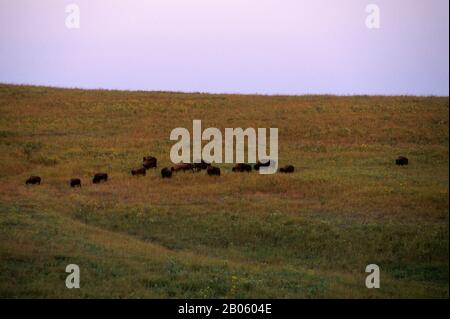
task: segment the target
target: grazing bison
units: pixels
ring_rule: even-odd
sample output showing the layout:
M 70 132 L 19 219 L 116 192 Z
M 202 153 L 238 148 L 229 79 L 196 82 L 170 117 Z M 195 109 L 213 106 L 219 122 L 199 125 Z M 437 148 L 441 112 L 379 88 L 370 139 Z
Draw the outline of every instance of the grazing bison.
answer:
M 72 178 L 70 181 L 70 187 L 81 187 L 81 180 L 78 178 Z
M 145 156 L 144 158 L 143 156 L 143 161 L 152 161 L 156 162 L 157 160 L 157 158 L 153 156 Z
M 202 159 L 200 163 L 196 163 L 192 164 L 194 165 L 194 170 L 198 172 L 202 170 L 206 170 L 211 164 L 208 163 L 203 160 Z
M 141 168 L 136 168 L 131 170 L 131 174 L 134 176 L 136 176 L 140 175 L 144 176 L 146 175 L 146 171 L 145 167 L 139 167 Z
M 101 183 L 99 182 L 104 181 L 106 182 L 108 178 L 108 177 L 107 173 L 99 173 L 95 174 L 92 181 L 95 185 L 95 183 Z
M 145 169 L 156 168 L 157 166 L 157 158 L 152 156 L 145 156 L 147 157 L 143 157 L 143 166 Z
M 263 162 L 259 161 L 254 165 L 254 170 L 260 171 L 259 170 L 259 168 L 262 167 L 266 167 L 270 166 L 271 163 L 270 160 L 267 160 Z
M 251 172 L 252 168 L 251 165 L 244 163 L 237 163 L 232 169 L 233 172 Z
M 279 169 L 279 172 L 282 173 L 293 173 L 294 171 L 294 166 L 292 165 L 287 165 Z
M 166 167 L 161 170 L 161 174 L 162 178 L 171 178 L 172 176 L 172 170 Z
M 172 167 L 171 166 L 171 171 L 174 172 L 182 171 L 184 172 L 190 170 L 193 172 L 194 172 L 194 165 L 190 163 L 181 163 L 176 165 Z
M 211 176 L 217 175 L 215 176 L 220 176 L 220 169 L 219 167 L 209 166 L 207 169 L 207 174 Z
M 36 184 L 40 185 L 41 182 L 41 178 L 38 176 L 30 176 L 26 181 L 26 185 L 31 184 Z
M 395 160 L 395 164 L 398 165 L 402 166 L 404 165 L 408 165 L 408 158 L 401 156 L 400 156 Z

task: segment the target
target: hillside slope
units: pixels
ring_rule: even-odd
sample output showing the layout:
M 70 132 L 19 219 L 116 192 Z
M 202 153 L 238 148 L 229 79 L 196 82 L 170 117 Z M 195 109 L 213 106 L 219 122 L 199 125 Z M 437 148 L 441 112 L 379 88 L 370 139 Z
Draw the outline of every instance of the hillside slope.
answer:
M 0 85 L 0 297 L 55 297 L 70 298 L 93 297 L 187 297 L 191 298 L 218 297 L 243 298 L 405 297 L 448 298 L 448 120 L 448 97 L 314 96 L 273 96 L 223 95 L 66 89 L 26 86 Z M 170 166 L 169 151 L 174 142 L 169 140 L 170 131 L 177 126 L 192 130 L 192 119 L 200 119 L 205 127 L 279 127 L 279 164 L 294 164 L 297 172 L 286 175 L 232 174 L 230 164 L 219 164 L 223 173 L 219 178 L 199 174 L 179 173 L 169 180 L 161 180 L 158 170 L 149 171 L 146 177 L 132 177 L 128 171 L 140 164 L 144 155 L 156 155 L 160 167 Z M 65 289 L 65 266 L 71 263 L 79 264 L 81 271 L 81 289 Z M 381 289 L 365 288 L 365 266 L 373 262 L 381 267 Z M 110 181 L 97 185 L 91 184 L 90 179 L 98 171 L 109 172 Z M 26 186 L 24 182 L 29 175 L 39 175 L 44 179 L 41 186 Z M 409 167 L 397 167 L 392 163 L 399 154 L 410 158 Z M 68 179 L 79 176 L 83 183 L 82 189 L 70 189 Z

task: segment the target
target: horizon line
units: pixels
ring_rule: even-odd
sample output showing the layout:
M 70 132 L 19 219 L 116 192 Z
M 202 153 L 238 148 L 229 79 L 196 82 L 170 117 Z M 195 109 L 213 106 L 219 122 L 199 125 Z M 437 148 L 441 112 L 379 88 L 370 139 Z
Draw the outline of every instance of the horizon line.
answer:
M 405 94 L 401 93 L 397 94 L 385 94 L 379 93 L 375 94 L 361 93 L 350 93 L 346 94 L 330 93 L 257 93 L 259 92 L 251 93 L 227 92 L 190 91 L 180 91 L 141 89 L 122 89 L 118 88 L 90 87 L 64 86 L 41 84 L 19 83 L 0 82 L 0 86 L 22 86 L 47 88 L 51 89 L 70 90 L 99 91 L 130 92 L 128 93 L 157 93 L 180 94 L 230 95 L 252 96 L 285 97 L 293 97 L 316 96 L 352 97 L 368 96 L 371 97 L 421 97 L 425 98 L 428 97 L 449 98 L 449 95 L 423 94 Z

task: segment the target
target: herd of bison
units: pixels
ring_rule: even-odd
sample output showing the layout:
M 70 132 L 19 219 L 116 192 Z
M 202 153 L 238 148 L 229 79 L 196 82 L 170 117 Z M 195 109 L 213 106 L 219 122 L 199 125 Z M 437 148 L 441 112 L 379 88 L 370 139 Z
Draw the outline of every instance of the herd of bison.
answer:
M 211 176 L 220 176 L 221 172 L 220 168 L 212 165 L 202 160 L 200 163 L 183 163 L 170 167 L 172 168 L 165 167 L 161 169 L 161 178 L 171 178 L 173 173 L 190 171 L 194 173 L 206 170 L 206 173 Z M 152 156 L 145 156 L 143 160 L 142 166 L 131 170 L 131 175 L 136 176 L 140 175 L 145 176 L 148 169 L 157 168 L 157 158 Z M 251 164 L 241 163 L 237 163 L 232 169 L 233 172 L 251 172 L 252 168 Z M 106 182 L 108 179 L 108 173 L 96 173 L 91 182 L 95 184 L 102 182 Z M 42 178 L 39 176 L 31 176 L 26 180 L 26 184 L 36 184 L 40 185 Z M 293 165 L 287 165 L 279 169 L 279 173 L 293 173 L 295 169 Z M 395 160 L 395 164 L 401 166 L 408 165 L 408 158 L 401 156 Z M 259 171 L 260 167 L 268 166 L 272 163 L 269 161 L 262 162 L 258 161 L 253 167 L 254 170 Z M 72 178 L 70 181 L 70 187 L 81 187 L 81 179 L 77 178 Z

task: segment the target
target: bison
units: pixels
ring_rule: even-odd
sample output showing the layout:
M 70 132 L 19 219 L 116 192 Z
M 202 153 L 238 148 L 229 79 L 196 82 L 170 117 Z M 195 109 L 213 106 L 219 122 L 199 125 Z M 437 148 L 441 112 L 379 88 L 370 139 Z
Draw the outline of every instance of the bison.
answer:
M 293 173 L 295 168 L 294 167 L 293 165 L 287 165 L 285 166 L 280 168 L 279 171 L 281 173 Z
M 156 168 L 157 166 L 157 158 L 152 156 L 145 156 L 147 157 L 143 157 L 143 166 L 145 169 Z
M 254 170 L 259 171 L 259 168 L 262 167 L 266 167 L 270 166 L 271 163 L 270 160 L 267 160 L 263 162 L 259 161 L 254 165 Z
M 172 167 L 171 166 L 171 171 L 174 172 L 182 171 L 184 172 L 190 170 L 193 172 L 194 172 L 194 164 L 188 163 L 181 163 L 176 165 Z
M 157 159 L 157 158 L 153 156 L 145 156 L 144 158 L 143 156 L 143 161 L 155 161 L 156 163 Z
M 26 181 L 26 185 L 31 184 L 36 184 L 40 185 L 41 182 L 41 178 L 38 176 L 30 176 Z
M 172 176 L 172 170 L 166 167 L 161 170 L 161 174 L 162 178 L 171 178 Z
M 208 163 L 203 160 L 202 159 L 200 163 L 196 163 L 192 164 L 194 165 L 194 170 L 198 172 L 202 170 L 206 170 L 211 164 Z
M 81 180 L 78 178 L 72 178 L 70 181 L 70 187 L 81 187 Z
M 401 166 L 408 165 L 408 158 L 401 156 L 400 156 L 395 160 L 395 164 Z
M 244 163 L 237 163 L 232 169 L 233 172 L 251 172 L 252 168 L 251 165 Z
M 95 174 L 92 181 L 94 184 L 99 183 L 102 181 L 107 181 L 108 177 L 107 173 L 98 173 L 96 174 Z
M 220 176 L 220 169 L 219 167 L 209 166 L 207 169 L 207 174 L 211 176 Z
M 134 176 L 138 176 L 140 175 L 144 176 L 146 175 L 146 171 L 145 167 L 139 167 L 141 168 L 136 168 L 131 170 L 131 174 Z

